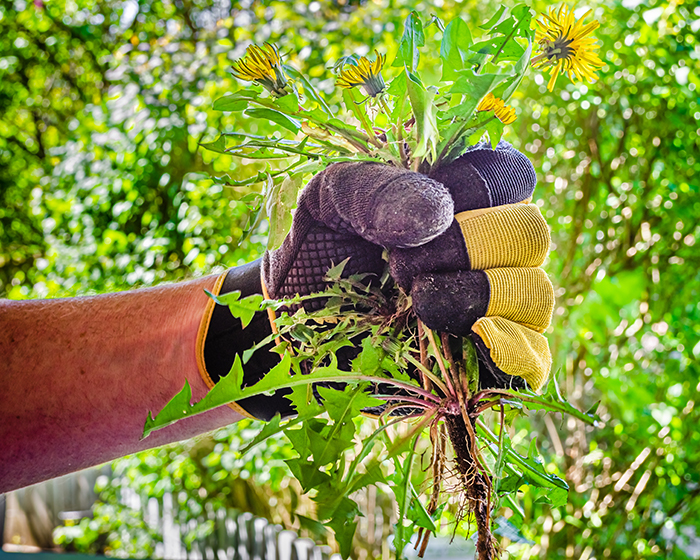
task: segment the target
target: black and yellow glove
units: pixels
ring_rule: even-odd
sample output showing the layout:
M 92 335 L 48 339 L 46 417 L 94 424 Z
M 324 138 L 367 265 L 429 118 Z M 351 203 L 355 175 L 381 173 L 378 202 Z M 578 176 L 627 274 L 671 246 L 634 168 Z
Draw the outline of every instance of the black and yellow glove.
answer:
M 521 203 L 530 199 L 535 185 L 534 168 L 524 156 L 502 141 L 495 150 L 480 145 L 430 177 L 386 165 L 371 163 L 334 164 L 317 175 L 300 195 L 291 232 L 278 250 L 266 253 L 262 263 L 262 290 L 274 299 L 324 290 L 324 276 L 330 267 L 348 258 L 345 274 L 368 272 L 380 275 L 384 268 L 383 249 L 389 249 L 391 271 L 398 283 L 412 295 L 417 315 L 431 328 L 474 337 L 488 370 L 522 377 L 536 390 L 548 375 L 550 359 L 546 340 L 540 333 L 548 326 L 553 304 L 552 285 L 538 268 L 542 263 L 549 247 L 549 233 L 537 206 Z M 201 324 L 198 353 L 203 378 L 212 385 L 230 366 L 236 353 L 246 348 L 223 350 L 236 336 L 236 322 L 214 309 L 209 309 Z M 245 411 L 259 418 L 271 417 L 287 400 L 261 396 L 239 403 Z M 270 368 L 252 360 L 245 367 L 246 380 L 253 384 Z M 221 293 L 238 288 L 241 274 L 234 268 L 221 281 Z M 263 330 L 264 321 L 258 317 L 249 328 Z
M 432 174 L 451 192 L 455 207 L 455 218 L 443 235 L 417 248 L 392 250 L 390 254 L 391 273 L 405 290 L 410 290 L 417 315 L 432 329 L 472 337 L 489 376 L 481 381 L 484 386 L 521 384 L 513 376 L 525 380 L 532 389 L 538 390 L 547 379 L 551 368 L 551 357 L 546 338 L 542 334 L 549 325 L 554 307 L 554 295 L 551 283 L 540 267 L 546 258 L 550 241 L 548 227 L 537 206 L 529 203 L 536 184 L 534 169 L 527 158 L 502 141 L 495 150 L 479 145 L 452 163 Z

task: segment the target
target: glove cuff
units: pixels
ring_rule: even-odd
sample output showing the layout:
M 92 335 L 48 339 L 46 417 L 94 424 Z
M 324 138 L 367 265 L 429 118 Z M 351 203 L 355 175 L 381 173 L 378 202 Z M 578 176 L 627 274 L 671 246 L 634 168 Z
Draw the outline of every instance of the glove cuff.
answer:
M 483 317 L 477 321 L 471 329 L 478 335 L 489 350 L 491 359 L 498 368 L 509 375 L 522 377 L 535 392 L 540 389 L 550 374 L 552 360 L 547 340 L 543 335 L 522 325 L 501 317 Z
M 252 321 L 243 329 L 240 319 L 234 318 L 227 306 L 219 305 L 210 299 L 201 320 L 196 343 L 196 356 L 199 372 L 206 385 L 211 388 L 224 376 L 228 374 L 234 362 L 236 355 L 252 347 L 271 334 L 269 318 L 263 312 L 256 313 Z M 290 401 L 284 397 L 289 392 L 281 389 L 270 396 L 261 394 L 228 404 L 232 409 L 246 417 L 266 420 L 270 420 L 277 412 L 284 416 L 294 413 Z M 260 274 L 260 260 L 246 265 L 230 269 L 218 278 L 212 293 L 218 295 L 238 290 L 242 297 L 261 293 Z M 278 354 L 268 351 L 273 347 L 271 342 L 268 346 L 259 349 L 244 365 L 243 386 L 252 386 L 265 376 L 279 361 Z
M 215 310 L 217 305 L 213 298 L 208 298 L 208 302 L 201 320 L 198 331 L 195 348 L 197 364 L 200 375 L 209 389 L 212 389 L 221 376 L 221 372 L 216 372 L 214 367 L 211 373 L 207 366 L 207 360 L 205 357 L 205 348 Z M 221 289 L 228 274 L 228 270 L 219 276 L 211 292 L 217 296 L 221 293 Z M 244 409 L 237 402 L 232 402 L 227 405 L 238 413 L 249 418 L 255 418 Z M 212 379 L 213 375 L 217 380 Z

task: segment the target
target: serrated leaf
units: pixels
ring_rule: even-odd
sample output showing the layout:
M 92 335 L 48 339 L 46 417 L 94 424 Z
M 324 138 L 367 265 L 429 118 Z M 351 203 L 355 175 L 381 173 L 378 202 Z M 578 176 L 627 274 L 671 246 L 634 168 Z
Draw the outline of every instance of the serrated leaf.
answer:
M 488 134 L 490 143 L 492 149 L 495 149 L 501 138 L 503 133 L 504 126 L 498 118 L 494 118 L 486 124 L 485 128 Z
M 342 390 L 319 386 L 317 390 L 323 401 L 323 405 L 329 416 L 333 421 L 324 432 L 324 437 L 321 445 L 312 448 L 315 464 L 320 467 L 337 460 L 341 453 L 351 445 L 356 429 L 353 420 L 361 414 L 362 409 L 378 405 L 379 401 L 364 392 L 364 383 L 352 388 L 346 387 Z
M 361 487 L 357 481 L 358 477 L 364 475 L 357 475 L 357 469 L 359 465 L 370 452 L 380 437 L 385 435 L 385 430 L 394 423 L 382 424 L 368 437 L 364 439 L 362 443 L 362 449 L 355 457 L 348 470 L 348 479 L 347 486 L 351 489 L 347 491 L 348 494 Z M 376 459 L 365 466 L 367 473 L 377 470 L 381 472 L 380 462 L 393 458 L 388 456 L 382 456 L 381 460 Z M 396 418 L 394 424 L 400 420 Z
M 300 416 L 308 414 L 309 417 L 316 416 L 322 413 L 324 409 L 317 400 L 311 389 L 310 385 L 292 387 L 292 392 L 285 397 L 292 403 L 292 405 Z
M 281 432 L 285 428 L 280 426 L 281 416 L 278 412 L 269 422 L 264 423 L 260 432 L 244 447 L 240 450 L 240 454 L 244 455 L 254 447 L 268 438 Z
M 223 154 L 226 153 L 226 138 L 224 134 L 221 134 L 215 141 L 207 143 L 198 143 L 201 147 L 214 152 Z
M 170 425 L 188 413 L 186 412 L 191 406 L 190 402 L 192 397 L 191 389 L 188 381 L 185 381 L 184 388 L 169 401 L 161 412 L 154 418 L 149 410 L 141 439 L 147 437 L 153 430 Z
M 494 59 L 497 55 L 502 60 L 514 60 L 523 55 L 524 49 L 518 43 L 509 43 L 502 39 L 489 39 L 473 44 L 470 49 L 482 55 L 491 55 Z
M 507 102 L 515 91 L 516 91 L 525 75 L 530 67 L 530 60 L 532 56 L 533 42 L 532 35 L 528 39 L 528 44 L 519 60 L 514 66 L 513 70 L 514 74 L 513 78 L 506 84 L 503 92 L 496 90 L 493 94 Z
M 274 106 L 280 110 L 286 113 L 290 113 L 295 114 L 299 111 L 299 101 L 296 92 L 292 93 L 292 94 L 276 98 L 274 101 Z
M 166 427 L 181 419 L 198 414 L 237 400 L 240 393 L 243 377 L 243 370 L 240 356 L 236 355 L 233 366 L 227 375 L 221 378 L 219 382 L 211 389 L 204 398 L 194 404 L 190 404 L 191 396 L 191 390 L 187 380 L 182 390 L 172 399 L 165 406 L 154 418 L 149 410 L 144 429 L 142 439 L 148 436 L 152 431 Z
M 585 412 L 586 415 L 593 417 L 593 416 L 597 416 L 597 411 L 601 403 L 600 399 L 599 401 L 597 401 L 586 411 Z
M 412 496 L 410 479 L 415 457 L 415 444 L 416 440 L 419 436 L 417 435 L 411 439 L 410 446 L 402 466 L 399 460 L 395 458 L 396 469 L 392 479 L 394 483 L 391 488 L 395 495 L 398 508 L 398 518 L 395 527 L 395 537 L 394 542 L 397 553 L 401 556 L 404 548 L 409 540 L 413 530 L 412 526 L 406 528 L 404 521 L 408 513 Z
M 386 483 L 384 475 L 379 465 L 374 465 L 374 466 L 353 479 L 353 483 L 349 487 L 347 493 L 351 494 L 367 486 L 379 483 Z
M 397 97 L 401 97 L 406 95 L 406 74 L 403 70 L 399 75 L 394 78 L 390 83 L 387 90 L 387 94 Z
M 540 395 L 530 391 L 510 392 L 505 392 L 510 398 L 523 401 L 528 410 L 543 410 L 568 414 L 589 424 L 595 425 L 601 419 L 595 414 L 590 414 L 579 410 L 565 400 L 560 393 L 558 384 L 555 376 L 553 375 L 545 389 L 544 394 Z
M 234 317 L 241 319 L 243 329 L 251 322 L 254 317 L 255 313 L 263 309 L 259 306 L 263 300 L 263 296 L 259 294 L 254 294 L 240 299 L 241 291 L 234 291 L 216 296 L 205 289 L 208 296 L 212 298 L 217 304 L 227 306 Z
M 461 18 L 457 17 L 449 23 L 445 29 L 441 43 L 440 50 L 440 57 L 442 60 L 442 80 L 453 80 L 458 76 L 457 71 L 462 70 L 469 57 L 468 50 L 472 43 L 472 37 L 468 26 Z
M 525 38 L 531 38 L 530 24 L 531 26 L 532 12 L 528 6 L 521 4 L 511 10 L 511 15 L 503 18 L 503 12 L 499 11 L 497 23 L 490 28 L 491 37 L 471 46 L 472 51 L 493 56 L 492 61 L 503 60 L 518 60 L 523 54 L 525 49 L 516 41 L 516 37 Z M 492 18 L 491 23 L 496 18 Z
M 529 459 L 530 459 L 538 464 L 542 464 L 539 453 L 537 449 L 537 438 L 536 436 L 531 440 L 528 451 L 528 455 Z
M 324 524 L 318 521 L 306 516 L 295 513 L 295 517 L 299 520 L 300 527 L 314 535 L 318 539 L 325 539 L 328 531 Z
M 498 489 L 498 493 L 508 493 L 517 492 L 522 485 L 526 484 L 523 478 L 520 474 L 510 474 L 501 480 Z
M 301 129 L 301 123 L 297 120 L 282 113 L 268 108 L 248 108 L 244 114 L 253 118 L 266 119 L 275 123 L 295 134 Z
M 514 525 L 519 529 L 521 528 L 525 517 L 525 513 L 518 502 L 516 500 L 513 495 L 505 495 L 505 501 L 510 508 L 514 514 L 510 518 L 510 522 Z
M 381 347 L 376 347 L 372 342 L 371 337 L 367 337 L 363 339 L 361 346 L 362 350 L 353 363 L 353 369 L 358 370 L 367 375 L 376 375 L 381 369 L 381 363 L 386 354 Z
M 292 224 L 292 211 L 296 206 L 297 196 L 302 184 L 302 179 L 301 175 L 288 176 L 283 179 L 281 183 L 272 185 L 268 192 L 266 192 L 266 208 L 270 225 L 268 235 L 267 250 L 273 250 L 277 248 L 281 245 L 290 229 Z
M 166 427 L 181 419 L 199 414 L 218 407 L 247 397 L 272 391 L 278 388 L 284 388 L 285 384 L 299 385 L 304 382 L 296 379 L 296 383 L 290 378 L 289 373 L 291 362 L 289 355 L 285 355 L 277 366 L 272 369 L 262 380 L 253 386 L 242 389 L 243 371 L 240 355 L 236 355 L 233 366 L 228 374 L 220 378 L 219 382 L 210 390 L 205 397 L 193 405 L 188 404 L 191 393 L 187 382 L 181 392 L 176 395 L 154 418 L 149 411 L 142 438 L 147 437 L 152 431 Z M 184 397 L 189 394 L 186 407 Z
M 413 73 L 418 66 L 420 57 L 419 48 L 425 45 L 425 39 L 421 20 L 416 12 L 411 12 L 406 19 L 404 23 L 404 31 L 399 44 L 399 51 L 395 59 L 392 63 L 392 67 L 400 67 L 405 66 Z
M 357 523 L 354 521 L 350 522 L 341 518 L 337 518 L 326 524 L 334 530 L 336 542 L 338 543 L 341 556 L 345 559 L 349 558 L 352 551 L 352 542 L 356 531 Z
M 309 492 L 321 484 L 331 482 L 331 477 L 327 473 L 320 471 L 314 465 L 303 458 L 287 459 L 285 461 L 294 476 L 299 482 L 305 492 Z M 288 438 L 290 434 L 286 434 Z M 295 430 L 294 432 L 302 430 Z
M 303 324 L 300 323 L 295 325 L 290 329 L 289 333 L 296 341 L 308 343 L 312 341 L 316 337 L 316 332 L 312 329 Z
M 340 262 L 340 263 L 329 268 L 325 275 L 325 279 L 331 282 L 339 281 L 342 276 L 345 267 L 351 258 L 349 257 Z
M 486 30 L 490 29 L 494 26 L 500 21 L 506 9 L 506 5 L 501 5 L 497 11 L 488 21 L 478 27 L 481 29 Z
M 414 522 L 419 527 L 421 527 L 435 533 L 438 529 L 433 519 L 429 514 L 423 504 L 420 500 L 412 484 L 411 483 L 410 488 L 412 496 L 411 504 L 406 516 L 410 520 Z
M 355 89 L 344 89 L 342 93 L 343 100 L 347 110 L 352 113 L 361 124 L 365 131 L 371 130 L 370 122 L 366 113 L 365 106 L 357 98 L 357 94 Z
M 244 455 L 254 447 L 265 441 L 267 439 L 306 421 L 323 413 L 323 410 L 314 399 L 313 404 L 301 408 L 297 408 L 297 411 L 302 410 L 296 417 L 286 420 L 283 424 L 279 413 L 274 416 L 269 422 L 265 422 L 260 432 L 244 447 L 240 451 L 241 455 Z M 290 399 L 290 395 L 286 395 L 286 398 Z M 299 387 L 294 389 L 300 389 Z
M 569 488 L 566 482 L 559 477 L 555 475 L 547 473 L 538 458 L 524 457 L 515 451 L 506 440 L 504 443 L 504 453 L 506 460 L 506 464 L 519 470 L 522 474 L 522 482 L 527 483 L 533 486 L 547 488 L 559 488 L 568 492 Z M 494 434 L 481 422 L 477 422 L 477 433 L 496 446 L 498 443 L 498 437 Z M 511 470 L 510 475 L 518 472 Z M 510 484 L 516 484 L 518 481 L 514 481 Z
M 548 503 L 553 507 L 563 507 L 568 503 L 568 499 L 569 491 L 559 488 L 554 488 L 547 492 Z
M 460 73 L 459 77 L 453 84 L 449 92 L 451 94 L 460 93 L 473 98 L 477 99 L 477 102 L 496 87 L 496 85 L 510 77 L 506 74 L 477 74 L 470 70 L 465 70 Z

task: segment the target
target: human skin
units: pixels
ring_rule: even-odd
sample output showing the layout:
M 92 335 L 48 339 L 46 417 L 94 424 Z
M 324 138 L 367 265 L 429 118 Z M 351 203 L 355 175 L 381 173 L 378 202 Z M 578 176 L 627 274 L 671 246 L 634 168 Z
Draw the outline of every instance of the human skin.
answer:
M 208 300 L 203 289 L 212 289 L 217 277 L 211 276 L 188 282 L 113 294 L 62 299 L 18 301 L 0 300 L 0 489 L 1 493 L 108 461 L 138 451 L 189 438 L 239 420 L 243 417 L 228 407 L 222 407 L 184 420 L 152 434 L 145 440 L 140 439 L 148 411 L 158 412 L 188 381 L 195 401 L 201 399 L 208 390 L 198 371 L 195 352 L 195 342 L 200 320 Z

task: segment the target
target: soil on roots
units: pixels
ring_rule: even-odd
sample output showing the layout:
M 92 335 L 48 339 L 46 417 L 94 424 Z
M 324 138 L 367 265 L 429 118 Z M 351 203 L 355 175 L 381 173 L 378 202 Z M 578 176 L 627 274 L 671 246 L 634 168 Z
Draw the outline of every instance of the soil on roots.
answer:
M 477 528 L 477 556 L 479 560 L 492 560 L 497 558 L 497 549 L 495 540 L 490 530 L 491 486 L 490 480 L 481 472 L 476 461 L 471 452 L 472 442 L 462 416 L 454 416 L 450 415 L 445 417 L 448 434 L 455 452 L 456 467 L 460 475 L 467 501 L 468 511 L 474 515 Z

